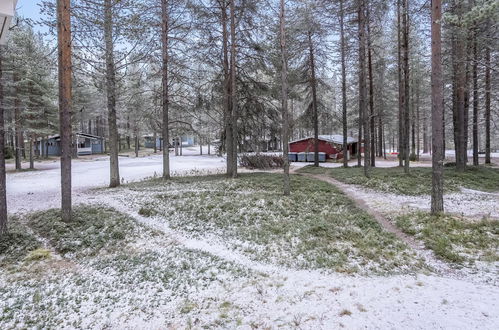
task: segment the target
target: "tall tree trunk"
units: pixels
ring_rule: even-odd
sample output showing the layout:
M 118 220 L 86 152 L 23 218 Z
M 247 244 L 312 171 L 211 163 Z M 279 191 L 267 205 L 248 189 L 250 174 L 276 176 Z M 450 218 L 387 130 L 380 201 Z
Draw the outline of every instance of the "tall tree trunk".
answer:
M 169 44 L 168 32 L 169 26 L 169 0 L 162 0 L 161 4 L 162 6 L 162 134 L 164 146 L 163 147 L 163 179 L 170 179 L 169 141 L 169 93 L 168 82 Z M 156 139 L 153 144 L 156 146 Z
M 221 5 L 222 14 L 221 19 L 222 26 L 223 56 L 224 89 L 224 115 L 225 137 L 225 146 L 227 158 L 226 162 L 227 164 L 227 176 L 232 177 L 234 172 L 233 165 L 233 144 L 232 112 L 231 99 L 231 84 L 229 64 L 229 56 L 228 35 L 229 33 L 227 27 L 228 22 L 227 13 L 227 4 L 226 0 L 222 0 Z
M 157 146 L 157 135 L 156 131 L 154 131 L 153 136 L 153 151 L 155 155 L 157 152 L 158 147 Z
M 134 142 L 134 149 L 135 157 L 138 158 L 139 154 L 139 141 L 138 132 L 137 130 L 133 130 L 135 131 L 134 134 L 135 135 Z
M 432 159 L 432 183 L 431 206 L 431 213 L 434 214 L 442 213 L 444 210 L 443 197 L 443 185 L 444 181 L 443 172 L 444 150 L 443 137 L 443 103 L 442 58 L 441 35 L 442 10 L 441 5 L 441 0 L 432 0 L 431 7 L 432 5 L 431 17 L 432 21 L 431 30 L 432 49 L 431 47 L 432 58 L 432 148 L 433 152 Z
M 411 157 L 416 158 L 416 118 L 415 120 L 416 114 L 416 104 L 415 95 L 414 80 L 411 80 L 411 106 L 410 110 L 411 114 L 411 123 L 410 121 L 411 129 Z
M 66 222 L 71 221 L 71 207 L 72 202 L 71 189 L 72 184 L 71 177 L 72 134 L 71 119 L 72 97 L 72 73 L 71 50 L 71 31 L 70 0 L 57 0 L 58 53 L 59 81 L 59 107 L 60 129 L 61 159 L 61 210 L 62 220 Z
M 485 164 L 491 164 L 491 141 L 490 134 L 491 128 L 490 130 L 491 116 L 491 78 L 490 69 L 491 65 L 490 56 L 490 46 L 487 45 L 485 48 Z
M 417 143 L 416 156 L 416 160 L 419 161 L 420 153 L 420 90 L 419 81 L 416 87 L 416 121 L 415 119 L 416 125 L 416 139 Z
M 33 153 L 34 145 L 34 140 L 32 135 L 30 135 L 29 140 L 29 167 L 30 169 L 34 169 L 34 157 Z
M 397 49 L 398 63 L 398 107 L 399 105 L 398 114 L 398 138 L 399 166 L 403 168 L 404 154 L 404 149 L 403 145 L 404 137 L 404 82 L 402 72 L 403 63 L 402 54 L 402 47 L 403 49 L 401 34 L 402 30 L 401 17 L 401 2 L 406 0 L 397 0 L 397 37 L 398 45 Z
M 118 136 L 116 105 L 116 79 L 113 38 L 113 0 L 104 0 L 104 37 L 105 41 L 106 75 L 107 99 L 108 116 L 109 138 L 110 164 L 110 188 L 120 186 L 119 164 L 118 155 L 118 143 L 119 145 Z
M 409 174 L 409 167 L 410 163 L 409 158 L 410 154 L 409 145 L 410 116 L 409 106 L 410 92 L 410 88 L 409 83 L 410 79 L 409 74 L 409 4 L 408 0 L 403 0 L 403 14 L 402 18 L 403 32 L 403 68 L 404 90 L 404 135 L 404 172 Z
M 456 167 L 457 171 L 465 171 L 465 155 L 466 151 L 465 142 L 465 114 L 466 66 L 466 37 L 462 28 L 458 26 L 454 26 L 453 41 L 453 63 L 454 79 L 453 98 L 454 102 L 453 107 L 455 153 Z M 463 8 L 460 0 L 455 0 L 453 3 L 453 13 L 459 17 L 462 17 L 463 13 Z
M 314 138 L 314 166 L 319 168 L 319 136 L 318 117 L 317 94 L 317 87 L 315 61 L 314 47 L 312 39 L 312 35 L 311 31 L 308 31 L 308 40 L 309 52 L 310 70 L 311 68 L 310 77 L 310 81 L 312 93 L 312 104 L 313 116 Z
M 4 46 L 0 45 L 0 239 L 7 231 L 7 224 L 8 219 L 7 210 L 6 187 L 6 179 L 5 156 L 5 127 L 4 116 L 5 106 L 4 101 L 3 78 L 3 68 L 2 63 L 4 48 Z
M 283 141 L 284 173 L 283 190 L 285 196 L 290 195 L 289 159 L 289 125 L 288 102 L 288 98 L 287 55 L 286 35 L 285 4 L 285 0 L 280 0 L 280 37 L 281 59 L 281 81 L 282 89 L 281 93 L 282 101 L 283 136 Z
M 231 119 L 232 123 L 233 153 L 232 163 L 233 162 L 232 169 L 233 167 L 232 176 L 233 178 L 237 177 L 238 157 L 238 127 L 237 123 L 238 119 L 238 109 L 236 71 L 236 31 L 235 8 L 235 0 L 230 0 L 230 26 L 231 46 L 230 69 L 230 78 L 231 84 L 230 88 L 231 110 L 232 114 Z
M 18 69 L 14 68 L 13 79 L 15 87 L 14 88 L 14 130 L 15 144 L 14 142 L 15 150 L 14 154 L 15 160 L 15 170 L 22 170 L 21 158 L 22 154 L 21 155 L 22 137 L 21 118 L 20 101 L 18 95 L 18 79 L 17 70 Z
M 366 33 L 365 4 L 364 0 L 358 0 L 358 27 L 359 49 L 359 111 L 361 115 L 361 121 L 363 125 L 364 137 L 364 173 L 366 177 L 370 176 L 370 133 L 370 117 L 367 111 L 367 93 L 366 70 Z
M 344 9 L 344 0 L 340 0 L 340 27 L 341 49 L 341 65 L 342 87 L 342 113 L 343 135 L 343 167 L 348 168 L 348 139 L 347 106 L 347 95 L 346 91 L 347 87 L 346 80 L 346 44 L 344 28 L 344 18 L 345 14 Z
M 426 110 L 423 116 L 423 154 L 425 154 L 429 152 L 428 132 L 428 120 Z
M 366 7 L 367 16 L 366 14 L 367 37 L 368 57 L 369 90 L 369 104 L 370 112 L 369 116 L 370 136 L 370 146 L 371 166 L 375 168 L 376 156 L 376 145 L 375 136 L 376 138 L 375 129 L 375 120 L 374 97 L 374 80 L 372 64 L 372 48 L 371 41 L 370 18 L 370 4 L 367 0 Z
M 385 139 L 384 134 L 383 116 L 384 108 L 384 94 L 383 89 L 384 91 L 385 73 L 385 63 L 384 59 L 381 59 L 381 72 L 380 77 L 379 86 L 381 86 L 379 93 L 379 99 L 380 99 L 378 112 L 377 117 L 378 115 L 378 156 L 386 158 L 386 153 L 385 146 L 386 142 L 383 140 Z
M 479 163 L 479 152 L 478 129 L 478 108 L 479 104 L 478 93 L 478 58 L 477 37 L 477 33 L 478 32 L 474 31 L 473 42 L 473 63 L 472 67 L 473 73 L 472 72 L 473 78 L 473 128 L 472 132 L 473 140 L 473 165 L 478 167 Z

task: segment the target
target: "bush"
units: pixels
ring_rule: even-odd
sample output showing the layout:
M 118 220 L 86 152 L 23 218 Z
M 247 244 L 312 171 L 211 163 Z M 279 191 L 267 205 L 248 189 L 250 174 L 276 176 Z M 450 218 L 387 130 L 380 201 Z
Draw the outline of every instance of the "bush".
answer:
M 12 159 L 14 156 L 12 149 L 13 148 L 8 147 L 7 146 L 4 150 L 5 159 Z
M 239 162 L 241 166 L 251 169 L 263 169 L 284 168 L 284 160 L 283 156 L 273 155 L 255 154 L 250 155 L 244 155 L 240 157 Z

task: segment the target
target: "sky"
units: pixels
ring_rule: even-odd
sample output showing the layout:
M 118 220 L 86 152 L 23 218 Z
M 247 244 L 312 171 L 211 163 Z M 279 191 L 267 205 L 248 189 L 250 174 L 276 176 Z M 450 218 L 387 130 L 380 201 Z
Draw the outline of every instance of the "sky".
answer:
M 31 19 L 36 21 L 37 20 L 41 18 L 40 11 L 38 4 L 40 4 L 42 0 L 18 0 L 16 10 L 17 8 L 17 12 L 18 16 Z M 43 27 L 35 25 L 34 27 L 35 31 L 39 31 L 43 32 L 47 31 L 47 29 Z

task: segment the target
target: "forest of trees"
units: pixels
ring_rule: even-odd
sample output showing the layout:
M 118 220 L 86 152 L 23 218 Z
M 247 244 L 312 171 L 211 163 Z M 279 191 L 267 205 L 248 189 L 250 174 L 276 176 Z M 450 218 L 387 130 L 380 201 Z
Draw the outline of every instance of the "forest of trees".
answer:
M 28 159 L 32 169 L 36 158 L 47 157 L 46 150 L 36 150 L 34 142 L 59 133 L 64 142 L 62 162 L 63 206 L 70 208 L 72 131 L 105 136 L 110 157 L 110 188 L 120 185 L 118 152 L 139 143 L 143 134 L 162 136 L 166 142 L 184 133 L 196 134 L 201 144 L 219 141 L 220 153 L 227 154 L 227 176 L 236 177 L 238 152 L 265 150 L 264 145 L 286 152 L 288 140 L 324 134 L 343 134 L 345 146 L 348 135 L 364 141 L 364 159 L 358 159 L 358 165 L 363 165 L 367 177 L 376 160 L 392 151 L 400 152 L 399 163 L 408 173 L 410 161 L 417 160 L 422 153 L 436 152 L 434 194 L 442 194 L 442 168 L 446 150 L 455 150 L 456 169 L 464 171 L 467 165 L 479 165 L 479 153 L 485 153 L 485 163 L 491 163 L 491 151 L 498 149 L 497 71 L 499 2 L 495 0 L 408 1 L 354 0 L 187 0 L 43 0 L 40 9 L 45 19 L 36 22 L 19 18 L 6 46 L 0 46 L 0 125 L 0 143 L 5 145 L 2 156 L 15 158 L 15 168 L 21 170 L 21 159 Z M 164 178 L 170 177 L 168 148 L 164 148 Z M 286 160 L 284 193 L 289 194 L 289 164 Z M 5 198 L 5 163 L 0 158 L 3 180 L 2 194 Z M 442 201 L 431 204 L 435 213 L 444 210 Z M 40 24 L 47 28 L 48 33 L 35 32 Z M 0 209 L 7 218 L 4 204 Z M 468 160 L 467 149 L 473 150 Z M 70 220 L 70 211 L 63 218 Z

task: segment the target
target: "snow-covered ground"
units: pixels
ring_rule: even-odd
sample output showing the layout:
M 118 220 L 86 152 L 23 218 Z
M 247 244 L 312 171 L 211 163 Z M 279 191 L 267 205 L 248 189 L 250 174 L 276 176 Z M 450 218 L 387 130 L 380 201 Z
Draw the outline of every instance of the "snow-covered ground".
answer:
M 36 171 L 14 172 L 7 173 L 7 193 L 9 212 L 13 213 L 21 211 L 44 209 L 58 206 L 60 202 L 60 161 L 47 162 L 35 163 Z M 77 159 L 72 162 L 72 187 L 77 199 L 78 195 L 92 188 L 103 187 L 109 185 L 109 157 L 105 156 L 91 159 Z M 214 154 L 199 156 L 199 148 L 184 148 L 182 156 L 176 156 L 171 152 L 170 157 L 170 167 L 173 175 L 184 175 L 222 172 L 225 168 L 225 159 Z M 120 175 L 122 182 L 132 182 L 155 176 L 162 176 L 162 154 L 158 154 L 139 158 L 119 157 Z
M 97 308 L 90 298 L 84 308 L 69 315 L 60 314 L 61 326 L 73 327 L 71 322 L 79 320 L 81 325 L 97 328 L 132 329 L 186 328 L 208 326 L 214 328 L 266 328 L 333 329 L 341 328 L 354 329 L 499 329 L 499 287 L 468 278 L 455 278 L 443 275 L 429 274 L 385 276 L 364 276 L 289 269 L 252 260 L 227 246 L 223 240 L 210 240 L 187 237 L 176 231 L 151 223 L 155 219 L 144 218 L 133 212 L 127 212 L 140 223 L 160 231 L 161 235 L 154 239 L 137 242 L 136 250 L 165 255 L 165 259 L 153 264 L 158 267 L 168 260 L 178 263 L 184 262 L 181 252 L 166 252 L 170 243 L 184 250 L 195 250 L 246 270 L 250 273 L 237 278 L 225 274 L 225 270 L 216 269 L 219 264 L 202 255 L 194 255 L 195 261 L 206 265 L 218 280 L 204 287 L 196 287 L 195 281 L 187 298 L 170 291 L 156 292 L 156 287 L 141 284 L 132 288 L 126 285 L 127 276 L 114 276 L 105 269 L 98 272 L 88 268 L 66 275 L 61 273 L 60 283 L 65 283 L 61 298 L 79 300 L 81 295 L 109 303 L 106 309 Z M 59 162 L 36 164 L 40 171 L 9 173 L 7 179 L 9 211 L 13 213 L 59 206 Z M 105 156 L 94 160 L 78 160 L 73 162 L 74 202 L 104 203 L 126 212 L 127 206 L 113 195 L 120 194 L 120 190 L 92 192 L 92 188 L 103 187 L 108 184 L 109 162 Z M 224 171 L 225 159 L 215 156 L 199 156 L 197 148 L 185 150 L 182 157 L 171 156 L 171 170 L 180 174 Z M 353 187 L 358 195 L 376 209 L 395 212 L 402 207 L 416 207 L 429 204 L 429 198 L 422 197 L 399 196 Z M 126 183 L 161 174 L 162 160 L 160 155 L 141 158 L 120 158 L 120 175 Z M 467 191 L 459 196 L 446 196 L 446 207 L 460 213 L 475 212 L 494 206 L 494 195 L 482 196 L 479 192 Z M 36 300 L 28 284 L 16 292 L 29 301 Z M 62 286 L 52 281 L 49 287 L 41 286 L 42 293 L 49 297 Z M 398 162 L 380 161 L 377 166 L 396 166 Z M 89 287 L 76 285 L 72 277 L 81 278 Z M 48 264 L 40 273 L 49 276 L 53 271 Z M 341 166 L 341 164 L 327 163 L 322 166 Z M 0 285 L 4 286 L 8 283 L 0 278 Z M 492 214 L 499 212 L 495 203 Z M 306 165 L 297 162 L 294 166 Z
M 462 188 L 460 192 L 450 193 L 444 195 L 444 206 L 447 213 L 478 219 L 485 217 L 489 217 L 499 219 L 499 193 L 485 192 L 469 189 Z M 411 196 L 377 191 L 359 186 L 350 185 L 347 189 L 359 198 L 365 201 L 371 207 L 381 212 L 395 214 L 404 213 L 416 210 L 430 211 L 431 199 L 429 195 L 423 195 Z

